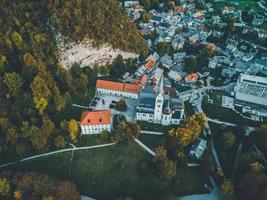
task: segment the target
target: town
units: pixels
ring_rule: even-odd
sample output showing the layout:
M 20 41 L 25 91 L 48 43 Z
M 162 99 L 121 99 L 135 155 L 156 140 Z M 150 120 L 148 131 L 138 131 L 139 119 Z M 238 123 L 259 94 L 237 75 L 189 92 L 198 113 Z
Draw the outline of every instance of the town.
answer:
M 1 0 L 0 21 L 0 103 L 0 199 L 87 200 L 101 199 L 124 200 L 266 200 L 267 182 L 267 15 L 267 0 L 82 0 L 32 1 Z

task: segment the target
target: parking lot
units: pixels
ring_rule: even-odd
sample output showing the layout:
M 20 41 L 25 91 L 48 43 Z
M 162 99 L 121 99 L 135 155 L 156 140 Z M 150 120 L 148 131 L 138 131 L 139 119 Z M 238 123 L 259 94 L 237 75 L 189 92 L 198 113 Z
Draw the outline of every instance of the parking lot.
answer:
M 130 122 L 134 122 L 135 120 L 135 115 L 137 103 L 138 100 L 137 99 L 133 99 L 115 96 L 107 95 L 99 95 L 94 98 L 90 105 L 90 108 L 93 110 L 111 110 L 112 116 L 117 115 L 115 114 L 120 114 L 124 115 L 127 121 Z M 124 99 L 127 105 L 126 111 L 120 111 L 116 110 L 116 102 L 117 102 L 122 99 Z

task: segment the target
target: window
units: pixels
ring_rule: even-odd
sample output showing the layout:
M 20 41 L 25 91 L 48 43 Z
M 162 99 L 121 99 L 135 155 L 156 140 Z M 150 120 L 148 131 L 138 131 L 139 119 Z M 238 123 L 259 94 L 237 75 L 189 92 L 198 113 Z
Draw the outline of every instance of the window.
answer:
M 158 109 L 161 105 L 157 105 Z

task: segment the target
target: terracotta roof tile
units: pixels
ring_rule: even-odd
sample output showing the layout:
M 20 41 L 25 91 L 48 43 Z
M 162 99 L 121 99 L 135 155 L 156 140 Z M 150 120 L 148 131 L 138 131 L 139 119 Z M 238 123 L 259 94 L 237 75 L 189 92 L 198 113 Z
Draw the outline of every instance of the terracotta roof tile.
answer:
M 124 87 L 124 91 L 129 92 L 135 93 L 139 93 L 141 89 L 139 85 L 132 84 L 126 83 L 125 83 Z
M 88 111 L 82 112 L 82 116 L 81 117 L 80 123 L 82 126 L 89 125 L 93 125 L 110 124 L 111 122 L 111 111 L 109 110 L 101 110 L 99 111 Z
M 141 89 L 139 85 L 127 83 L 123 83 L 110 81 L 101 80 L 97 80 L 96 84 L 96 88 L 100 88 L 112 90 L 117 91 L 122 91 L 135 93 L 139 93 Z
M 150 59 L 145 65 L 146 69 L 150 70 L 156 63 L 154 60 Z

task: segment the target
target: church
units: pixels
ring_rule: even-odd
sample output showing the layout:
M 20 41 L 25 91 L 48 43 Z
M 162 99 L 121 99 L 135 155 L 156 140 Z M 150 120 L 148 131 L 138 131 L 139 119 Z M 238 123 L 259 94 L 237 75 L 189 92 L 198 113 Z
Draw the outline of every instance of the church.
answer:
M 137 107 L 136 112 L 136 120 L 142 121 L 146 121 L 152 123 L 166 125 L 164 126 L 171 125 L 176 125 L 180 124 L 184 114 L 184 105 L 182 100 L 177 97 L 173 97 L 168 93 L 164 92 L 163 85 L 163 76 L 160 77 L 159 84 L 154 85 L 152 84 L 147 85 L 139 95 Z

